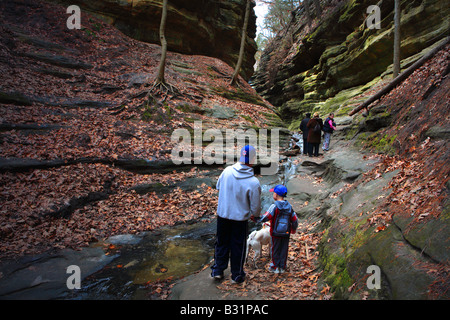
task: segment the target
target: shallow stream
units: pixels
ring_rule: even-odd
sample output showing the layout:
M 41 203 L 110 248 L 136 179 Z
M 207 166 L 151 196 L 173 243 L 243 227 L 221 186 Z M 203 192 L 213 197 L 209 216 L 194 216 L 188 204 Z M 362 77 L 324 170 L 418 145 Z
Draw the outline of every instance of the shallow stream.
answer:
M 213 253 L 215 226 L 214 222 L 199 222 L 192 224 L 181 224 L 170 227 L 165 227 L 155 232 L 150 232 L 137 235 L 123 235 L 115 236 L 95 245 L 109 248 L 108 254 L 114 255 L 115 259 L 104 268 L 82 280 L 81 289 L 68 291 L 64 299 L 98 300 L 107 299 L 148 299 L 146 287 L 147 283 L 170 278 L 178 278 L 186 276 L 199 270 L 212 259 Z

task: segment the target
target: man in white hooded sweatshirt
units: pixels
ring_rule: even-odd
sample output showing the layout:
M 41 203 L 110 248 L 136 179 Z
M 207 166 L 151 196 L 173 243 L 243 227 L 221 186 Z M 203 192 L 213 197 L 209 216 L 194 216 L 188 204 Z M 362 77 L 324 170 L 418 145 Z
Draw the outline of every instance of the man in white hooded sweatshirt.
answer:
M 217 228 L 215 251 L 215 264 L 211 267 L 212 271 L 211 276 L 218 280 L 222 279 L 224 270 L 228 267 L 228 260 L 230 260 L 231 268 L 231 278 L 233 283 L 240 283 L 244 281 L 245 275 L 243 268 L 245 260 L 248 223 L 250 217 L 259 217 L 261 209 L 261 199 L 260 201 L 261 189 L 259 181 L 254 175 L 253 165 L 256 161 L 256 151 L 254 147 L 247 145 L 241 149 L 240 162 L 226 168 L 219 177 L 216 187 L 219 191 Z

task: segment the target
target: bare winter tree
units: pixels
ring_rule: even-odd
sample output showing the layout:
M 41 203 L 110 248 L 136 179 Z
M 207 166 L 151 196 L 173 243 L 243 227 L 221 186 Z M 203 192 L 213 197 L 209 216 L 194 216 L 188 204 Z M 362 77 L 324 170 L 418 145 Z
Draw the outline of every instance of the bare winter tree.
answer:
M 238 61 L 235 67 L 234 73 L 231 80 L 231 85 L 235 85 L 237 82 L 239 74 L 242 64 L 244 58 L 245 46 L 247 34 L 248 23 L 250 11 L 250 8 L 251 0 L 247 0 L 246 8 L 245 13 L 244 22 L 241 39 L 240 49 Z
M 394 39 L 393 60 L 393 78 L 395 78 L 399 75 L 400 71 L 400 17 L 401 13 L 400 4 L 400 0 L 395 0 L 394 3 L 395 7 L 394 18 Z
M 152 89 L 159 89 L 169 91 L 173 91 L 175 87 L 165 82 L 165 65 L 167 53 L 167 41 L 165 35 L 165 31 L 167 16 L 168 0 L 163 0 L 162 13 L 159 32 L 160 36 L 161 46 L 161 58 L 158 69 L 158 73 L 154 83 Z

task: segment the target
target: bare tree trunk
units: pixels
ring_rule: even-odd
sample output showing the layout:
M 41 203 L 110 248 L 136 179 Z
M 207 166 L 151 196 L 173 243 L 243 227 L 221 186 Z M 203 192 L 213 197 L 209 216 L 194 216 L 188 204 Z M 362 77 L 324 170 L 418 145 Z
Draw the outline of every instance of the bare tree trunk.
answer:
M 303 4 L 305 8 L 305 10 L 307 21 L 308 26 L 311 26 L 312 22 L 311 14 L 310 10 L 309 1 L 311 0 L 303 0 Z
M 400 17 L 401 13 L 400 4 L 400 0 L 395 0 L 394 26 L 394 39 L 393 60 L 393 78 L 397 77 L 400 71 Z
M 165 37 L 165 29 L 167 17 L 167 12 L 168 0 L 163 0 L 162 15 L 160 25 L 160 30 L 159 30 L 161 45 L 161 58 L 155 83 L 165 83 L 165 64 L 167 52 L 167 41 Z
M 250 9 L 250 1 L 252 0 L 247 0 L 246 8 L 245 12 L 244 23 L 242 31 L 242 36 L 241 40 L 239 56 L 231 82 L 231 85 L 235 85 L 237 81 L 238 77 L 242 64 L 244 56 L 247 33 L 248 24 Z
M 316 15 L 319 20 L 322 14 L 322 11 L 319 0 L 313 0 L 316 10 Z

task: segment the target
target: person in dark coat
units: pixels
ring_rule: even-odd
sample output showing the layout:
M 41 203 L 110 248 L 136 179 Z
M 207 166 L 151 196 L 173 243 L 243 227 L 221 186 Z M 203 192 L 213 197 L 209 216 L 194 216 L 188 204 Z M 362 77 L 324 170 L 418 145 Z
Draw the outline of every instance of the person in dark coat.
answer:
M 302 132 L 303 136 L 303 154 L 305 154 L 305 156 L 308 152 L 308 144 L 307 140 L 308 136 L 308 132 L 307 123 L 309 122 L 311 115 L 311 113 L 306 113 L 306 117 L 301 121 L 300 127 L 299 127 Z
M 319 118 L 319 114 L 317 111 L 307 124 L 308 132 L 308 154 L 311 158 L 313 155 L 317 157 L 319 154 L 319 146 L 321 142 L 321 132 L 323 128 L 323 122 L 321 118 Z M 315 129 L 317 124 L 318 124 L 320 128 L 321 129 L 316 131 Z

